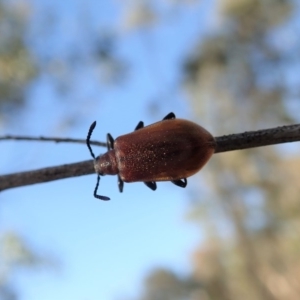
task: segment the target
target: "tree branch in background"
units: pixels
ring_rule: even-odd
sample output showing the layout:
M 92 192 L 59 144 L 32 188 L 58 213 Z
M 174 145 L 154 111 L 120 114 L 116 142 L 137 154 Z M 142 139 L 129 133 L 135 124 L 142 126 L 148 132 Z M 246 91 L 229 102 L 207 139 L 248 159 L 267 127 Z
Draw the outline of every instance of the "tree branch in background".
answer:
M 296 125 L 283 126 L 274 128 L 235 134 L 227 135 L 219 137 L 215 137 L 216 143 L 216 148 L 215 153 L 238 150 L 277 144 L 300 141 L 300 124 L 294 124 Z M 11 188 L 45 182 L 66 178 L 91 174 L 95 173 L 92 160 L 91 160 L 81 162 L 40 169 L 32 171 L 9 174 L 0 176 L 0 191 Z M 7 136 L 0 137 L 0 140 L 20 140 L 43 141 L 64 142 L 85 143 L 85 140 L 75 139 L 50 138 L 38 137 L 26 137 L 6 135 Z M 106 146 L 106 143 L 93 141 L 91 143 L 95 145 Z

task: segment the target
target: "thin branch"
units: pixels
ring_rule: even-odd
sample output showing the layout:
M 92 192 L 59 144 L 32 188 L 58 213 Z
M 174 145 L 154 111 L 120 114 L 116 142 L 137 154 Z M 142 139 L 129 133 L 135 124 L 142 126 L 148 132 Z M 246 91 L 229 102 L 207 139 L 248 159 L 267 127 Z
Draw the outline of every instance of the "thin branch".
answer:
M 296 125 L 285 126 L 274 128 L 237 134 L 233 134 L 219 137 L 215 137 L 216 143 L 216 148 L 215 153 L 258 147 L 283 143 L 300 141 L 300 124 L 294 124 Z M 32 171 L 4 175 L 0 176 L 0 191 L 11 188 L 55 180 L 72 177 L 86 175 L 94 173 L 93 161 L 91 160 L 81 162 L 57 166 L 53 167 L 40 169 Z M 106 145 L 106 143 L 99 143 L 99 145 Z M 85 142 L 85 139 L 80 141 Z
M 86 144 L 86 140 L 84 139 L 61 138 L 51 137 L 42 137 L 44 136 L 36 137 L 25 136 L 13 135 L 3 135 L 5 136 L 0 136 L 0 140 L 11 140 L 30 141 L 42 141 L 60 143 L 75 143 Z M 90 141 L 90 144 L 98 146 L 101 146 L 106 147 L 107 144 L 103 142 L 94 141 Z
M 257 147 L 279 144 L 284 143 L 300 141 L 300 124 L 293 124 L 295 125 L 282 126 L 274 128 L 267 129 L 247 132 L 236 134 L 227 135 L 219 137 L 215 137 L 216 143 L 216 148 L 215 153 L 252 148 Z
M 45 182 L 66 178 L 79 176 L 92 174 L 95 172 L 93 164 L 93 160 L 84 161 L 76 163 L 68 164 L 52 167 L 39 169 L 31 171 L 15 173 L 11 174 L 5 175 L 0 176 L 0 191 L 11 188 Z

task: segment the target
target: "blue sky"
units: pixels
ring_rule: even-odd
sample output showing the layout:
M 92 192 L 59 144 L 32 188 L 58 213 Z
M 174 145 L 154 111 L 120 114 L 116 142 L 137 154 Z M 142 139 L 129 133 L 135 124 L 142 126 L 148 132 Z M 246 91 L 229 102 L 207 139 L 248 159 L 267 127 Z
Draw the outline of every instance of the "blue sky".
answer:
M 187 189 L 181 189 L 168 182 L 158 184 L 157 192 L 153 192 L 141 183 L 125 184 L 123 195 L 118 192 L 116 177 L 102 177 L 98 193 L 111 197 L 111 202 L 102 202 L 93 198 L 92 194 L 96 180 L 96 175 L 92 175 L 9 190 L 0 194 L 1 205 L 0 218 L 1 231 L 15 230 L 27 239 L 41 254 L 49 254 L 61 262 L 58 270 L 49 271 L 45 270 L 18 274 L 14 279 L 22 300 L 115 299 L 121 296 L 133 296 L 139 293 L 144 276 L 153 268 L 163 266 L 185 273 L 189 272 L 189 255 L 202 238 L 199 229 L 186 222 L 185 217 L 196 181 L 190 179 Z M 97 86 L 92 68 L 76 71 L 69 82 L 74 86 L 66 97 L 59 95 L 46 74 L 36 80 L 28 92 L 28 105 L 24 112 L 13 119 L 9 127 L 0 129 L 1 134 L 37 135 L 85 138 L 90 124 L 96 119 L 98 123 L 92 138 L 104 141 L 107 131 L 114 137 L 132 131 L 141 119 L 147 124 L 158 121 L 172 110 L 180 118 L 190 118 L 189 109 L 179 89 L 171 90 L 180 79 L 179 72 L 181 59 L 193 49 L 193 43 L 207 30 L 212 14 L 210 1 L 200 1 L 193 5 L 183 6 L 159 24 L 144 31 L 139 30 L 120 34 L 118 53 L 131 63 L 130 78 L 126 84 L 115 87 Z M 48 54 L 62 59 L 72 46 L 86 49 L 88 38 L 81 22 L 80 15 L 88 16 L 91 28 L 95 30 L 105 26 L 117 26 L 125 7 L 118 1 L 43 1 L 31 0 L 31 29 L 28 35 L 28 43 L 38 57 Z M 1 143 L 0 169 L 3 174 L 86 160 L 90 157 L 86 145 L 16 142 Z M 158 111 L 153 114 L 148 113 L 151 99 L 163 95 L 167 96 L 158 100 Z M 41 35 L 43 24 L 51 13 L 55 16 L 56 22 Z M 80 120 L 73 126 L 64 126 L 65 117 L 71 115 Z M 167 11 L 167 5 L 156 4 L 161 12 Z M 94 151 L 97 155 L 105 150 L 95 147 Z M 159 62 L 154 67 L 153 62 Z

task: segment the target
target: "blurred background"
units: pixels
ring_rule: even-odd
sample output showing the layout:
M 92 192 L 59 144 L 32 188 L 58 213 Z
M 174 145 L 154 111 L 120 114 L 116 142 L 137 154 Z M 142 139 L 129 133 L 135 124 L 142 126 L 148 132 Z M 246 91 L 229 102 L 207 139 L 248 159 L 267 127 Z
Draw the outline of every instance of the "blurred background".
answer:
M 132 131 L 141 119 L 147 124 L 159 121 L 172 110 L 178 117 L 194 120 L 216 136 L 300 122 L 300 6 L 297 0 L 162 0 L 127 1 L 93 0 L 0 0 L 0 134 L 85 138 L 90 124 L 95 120 L 99 121 L 92 138 L 103 142 L 108 132 L 114 137 Z M 111 197 L 111 202 L 102 202 L 93 198 L 96 174 L 8 190 L 0 193 L 0 300 L 7 300 L 95 300 L 220 300 L 300 299 L 300 145 L 295 143 L 214 155 L 201 172 L 189 179 L 187 189 L 182 189 L 167 182 L 159 183 L 155 193 L 140 183 L 125 184 L 123 195 L 118 192 L 116 177 L 103 176 L 98 193 Z M 6 174 L 86 160 L 91 157 L 85 145 L 37 142 L 1 141 L 0 174 Z M 93 147 L 96 154 L 104 152 L 105 148 Z

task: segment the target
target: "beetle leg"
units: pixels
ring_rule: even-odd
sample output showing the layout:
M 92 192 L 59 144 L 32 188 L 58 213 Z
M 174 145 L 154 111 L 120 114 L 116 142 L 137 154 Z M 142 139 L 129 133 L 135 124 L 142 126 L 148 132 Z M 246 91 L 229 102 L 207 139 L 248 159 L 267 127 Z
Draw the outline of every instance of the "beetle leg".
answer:
M 124 182 L 121 178 L 119 174 L 118 176 L 118 184 L 119 190 L 122 194 L 123 190 Z
M 174 119 L 176 118 L 175 114 L 172 112 L 171 112 L 163 118 L 163 120 Z
M 143 121 L 140 121 L 135 128 L 135 131 L 144 127 L 144 125 Z
M 154 191 L 156 190 L 157 186 L 155 181 L 150 181 L 148 182 L 144 182 L 145 185 Z
M 112 136 L 108 133 L 107 136 L 107 149 L 108 151 L 114 149 L 114 140 Z
M 177 180 L 170 181 L 172 182 L 172 183 L 180 187 L 185 188 L 187 185 L 187 179 L 185 178 Z

